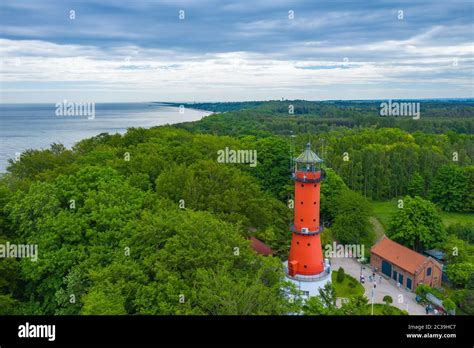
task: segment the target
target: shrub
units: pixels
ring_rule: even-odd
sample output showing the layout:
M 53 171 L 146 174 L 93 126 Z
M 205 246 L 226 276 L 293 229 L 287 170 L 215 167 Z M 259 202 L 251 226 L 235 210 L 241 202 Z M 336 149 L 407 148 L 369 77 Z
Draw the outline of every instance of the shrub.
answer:
M 445 299 L 442 304 L 443 304 L 444 309 L 448 312 L 454 310 L 456 307 L 455 303 L 451 300 L 448 298 L 449 299 Z
M 474 290 L 469 289 L 465 292 L 464 296 L 460 299 L 459 303 L 459 307 L 460 307 L 462 311 L 469 315 L 474 315 Z
M 416 294 L 422 297 L 425 297 L 428 292 L 430 292 L 431 288 L 427 285 L 423 284 L 419 284 L 416 289 Z
M 450 225 L 447 229 L 448 234 L 452 234 L 465 241 L 472 244 L 474 243 L 474 224 L 472 223 L 463 224 L 459 223 L 455 223 L 455 224 Z
M 455 263 L 448 265 L 445 272 L 450 280 L 454 285 L 459 287 L 463 287 L 467 284 L 471 277 L 474 272 L 474 266 L 471 262 L 467 261 L 468 262 L 463 262 Z
M 338 281 L 336 282 L 342 283 L 344 281 L 345 275 L 344 269 L 341 266 L 338 270 L 336 280 Z
M 393 300 L 391 296 L 387 295 L 383 297 L 383 302 L 388 305 L 389 304 L 393 303 Z

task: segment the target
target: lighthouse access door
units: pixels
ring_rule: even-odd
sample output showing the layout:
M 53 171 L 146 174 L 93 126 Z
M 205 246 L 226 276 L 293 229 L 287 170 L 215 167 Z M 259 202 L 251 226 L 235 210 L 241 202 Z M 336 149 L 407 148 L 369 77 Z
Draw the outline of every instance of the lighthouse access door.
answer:
M 388 276 L 389 277 L 391 277 L 392 273 L 392 266 L 389 262 L 382 260 L 382 273 Z

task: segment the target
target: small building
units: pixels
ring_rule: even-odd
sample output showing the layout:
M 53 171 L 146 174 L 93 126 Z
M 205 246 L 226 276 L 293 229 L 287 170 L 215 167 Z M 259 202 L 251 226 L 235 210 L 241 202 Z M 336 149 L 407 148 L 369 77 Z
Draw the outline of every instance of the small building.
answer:
M 447 265 L 446 257 L 444 252 L 440 250 L 432 249 L 430 250 L 425 250 L 423 253 L 424 255 L 429 256 L 433 258 L 441 264 L 443 265 L 442 282 L 443 284 L 447 284 L 449 285 L 451 284 L 447 275 L 445 272 L 445 268 Z
M 433 258 L 440 263 L 444 265 L 446 260 L 445 255 L 445 254 L 443 251 L 435 249 L 430 249 L 432 250 L 426 250 L 422 253 Z
M 254 237 L 250 237 L 251 247 L 255 252 L 261 255 L 266 256 L 270 256 L 275 254 L 275 252 L 267 245 L 258 239 Z
M 371 249 L 371 258 L 370 260 L 371 266 L 389 278 L 392 279 L 406 288 L 414 291 L 418 285 L 423 283 L 432 287 L 441 287 L 442 265 L 432 257 L 425 256 L 391 240 L 384 235 Z

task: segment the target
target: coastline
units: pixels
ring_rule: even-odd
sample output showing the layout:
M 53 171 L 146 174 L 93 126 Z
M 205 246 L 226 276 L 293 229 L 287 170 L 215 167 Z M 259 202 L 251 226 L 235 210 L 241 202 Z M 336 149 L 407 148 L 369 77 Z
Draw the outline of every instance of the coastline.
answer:
M 214 113 L 213 111 L 189 108 L 185 109 L 192 112 L 187 115 L 179 113 L 178 107 L 164 103 L 145 102 L 143 103 L 101 103 L 100 106 L 116 106 L 136 104 L 143 108 L 139 111 L 130 111 L 117 109 L 115 114 L 106 115 L 98 113 L 95 119 L 96 125 L 84 123 L 79 117 L 64 117 L 64 123 L 55 123 L 50 113 L 42 117 L 31 116 L 38 112 L 33 108 L 36 106 L 50 110 L 53 103 L 38 103 L 4 104 L 0 105 L 4 107 L 31 109 L 31 115 L 18 117 L 18 120 L 12 121 L 12 117 L 0 118 L 0 122 L 4 129 L 0 136 L 0 175 L 8 174 L 7 168 L 10 164 L 9 160 L 14 158 L 17 154 L 29 150 L 46 150 L 54 143 L 59 143 L 70 149 L 80 141 L 94 137 L 102 133 L 113 134 L 124 134 L 131 128 L 148 128 L 198 121 Z M 38 129 L 30 125 L 35 122 L 45 129 Z M 150 110 L 144 106 L 149 106 L 153 103 L 156 110 Z M 175 113 L 180 115 L 175 118 Z

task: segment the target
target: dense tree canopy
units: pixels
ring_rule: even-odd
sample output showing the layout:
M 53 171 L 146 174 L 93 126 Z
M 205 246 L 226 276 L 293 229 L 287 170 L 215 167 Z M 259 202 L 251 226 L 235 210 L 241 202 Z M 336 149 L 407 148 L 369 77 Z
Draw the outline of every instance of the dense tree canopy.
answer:
M 27 192 L 19 191 L 6 207 L 11 224 L 18 232 L 18 239 L 38 246 L 41 255 L 36 262 L 23 258 L 19 263 L 22 276 L 28 285 L 22 296 L 24 313 L 67 314 L 185 314 L 279 314 L 290 310 L 288 302 L 281 293 L 283 275 L 279 259 L 259 257 L 251 249 L 239 226 L 227 223 L 210 213 L 181 209 L 178 204 L 165 199 L 161 186 L 157 185 L 157 192 L 144 191 L 131 185 L 127 179 L 112 168 L 86 167 L 72 175 L 60 175 L 51 182 L 40 182 L 32 184 Z M 233 187 L 252 190 L 251 179 L 239 181 L 237 173 L 230 174 L 223 169 L 228 178 L 223 184 L 229 189 Z M 240 200 L 249 200 L 255 192 L 247 193 L 240 189 Z M 213 206 L 199 207 L 197 198 L 195 209 L 223 211 Z M 229 197 L 230 207 L 239 202 Z M 2 305 L 7 307 L 9 299 L 2 298 Z M 263 201 L 252 209 L 265 206 Z M 193 202 L 191 198 L 187 198 L 191 209 Z M 200 188 L 207 190 L 204 181 Z M 237 180 L 234 184 L 228 180 Z
M 294 293 L 295 289 L 285 283 L 281 262 L 287 255 L 291 234 L 288 227 L 293 211 L 289 203 L 293 194 L 293 183 L 290 179 L 290 158 L 299 154 L 309 139 L 313 148 L 325 161 L 326 178 L 321 187 L 321 220 L 327 228 L 323 234 L 326 242 L 333 238 L 343 243 L 372 244 L 374 237 L 369 220 L 371 213 L 367 199 L 396 198 L 409 193 L 393 220 L 388 232 L 391 238 L 418 250 L 432 247 L 445 240 L 446 234 L 435 206 L 418 196 L 430 198 L 442 209 L 455 212 L 474 212 L 474 152 L 472 132 L 472 105 L 458 106 L 428 103 L 425 117 L 418 122 L 377 117 L 374 103 L 319 103 L 295 101 L 295 114 L 288 114 L 288 102 L 234 104 L 208 106 L 230 112 L 211 115 L 198 122 L 144 129 L 132 128 L 124 134 L 102 134 L 80 141 L 70 150 L 57 143 L 45 150 L 27 150 L 18 161 L 11 161 L 8 172 L 0 178 L 0 243 L 38 244 L 39 259 L 0 259 L 0 314 L 277 314 L 301 312 L 327 314 L 332 295 L 329 290 L 320 299 L 310 300 L 304 310 L 288 300 L 283 291 Z M 246 163 L 218 163 L 218 152 L 226 149 L 257 151 L 257 166 Z M 472 239 L 472 229 L 465 225 L 452 228 L 451 234 L 463 239 L 448 239 L 448 246 L 458 245 L 464 256 Z M 456 259 L 449 276 L 461 285 L 468 277 L 472 260 L 468 257 Z M 260 238 L 278 253 L 273 257 L 260 257 L 250 247 L 249 236 Z M 365 305 L 363 298 L 353 298 L 339 313 L 358 314 Z M 467 293 L 455 303 L 468 309 L 472 296 Z M 447 118 L 446 110 L 455 113 Z
M 459 166 L 451 165 L 446 165 L 439 169 L 433 181 L 430 192 L 431 200 L 441 206 L 444 211 L 468 211 L 470 207 L 467 207 L 468 199 L 468 178 L 465 174 L 465 170 Z
M 359 194 L 349 190 L 343 190 L 336 198 L 337 204 L 336 217 L 333 225 L 331 229 L 333 235 L 340 243 L 349 244 L 367 244 L 371 246 L 375 237 L 369 219 L 371 215 L 371 209 L 369 203 L 362 197 Z

